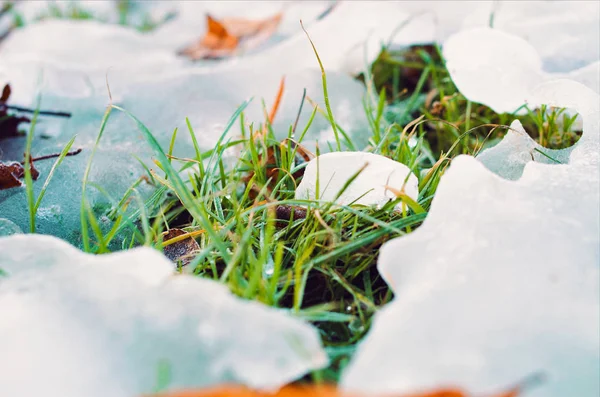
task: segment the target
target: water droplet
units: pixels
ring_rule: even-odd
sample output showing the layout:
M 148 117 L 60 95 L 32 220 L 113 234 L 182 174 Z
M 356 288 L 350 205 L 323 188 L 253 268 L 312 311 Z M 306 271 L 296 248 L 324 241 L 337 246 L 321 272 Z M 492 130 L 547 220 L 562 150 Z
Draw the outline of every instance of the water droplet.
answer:
M 365 328 L 365 327 L 360 318 L 356 318 L 350 322 L 348 326 L 349 330 L 353 333 L 360 333 L 364 332 Z
M 269 279 L 273 276 L 274 272 L 274 262 L 271 256 L 268 260 L 263 266 L 263 278 L 265 279 Z

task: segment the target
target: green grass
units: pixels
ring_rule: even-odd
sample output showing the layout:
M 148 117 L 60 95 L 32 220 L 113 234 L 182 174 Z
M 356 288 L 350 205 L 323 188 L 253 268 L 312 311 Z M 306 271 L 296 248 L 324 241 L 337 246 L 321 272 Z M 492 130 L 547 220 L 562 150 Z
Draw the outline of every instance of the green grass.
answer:
M 341 206 L 319 200 L 294 200 L 294 193 L 306 165 L 301 155 L 303 138 L 315 117 L 323 117 L 330 122 L 336 134 L 335 150 L 356 146 L 336 123 L 328 100 L 325 110 L 314 108 L 309 123 L 288 129 L 288 140 L 278 141 L 268 119 L 260 124 L 247 124 L 244 113 L 246 102 L 235 111 L 216 146 L 209 151 L 201 151 L 189 121 L 187 126 L 196 150 L 194 159 L 181 159 L 173 151 L 173 143 L 182 132 L 175 130 L 170 148 L 162 148 L 141 121 L 124 109 L 111 105 L 107 110 L 82 182 L 81 221 L 81 241 L 85 251 L 99 253 L 122 249 L 145 244 L 161 251 L 165 244 L 161 233 L 169 228 L 181 228 L 198 242 L 200 250 L 182 271 L 224 283 L 237 296 L 283 309 L 314 324 L 318 329 L 331 360 L 330 367 L 312 374 L 308 379 L 335 382 L 352 355 L 357 344 L 369 330 L 373 315 L 394 296 L 376 270 L 378 250 L 384 242 L 415 231 L 426 218 L 440 180 L 453 157 L 459 154 L 474 154 L 500 140 L 512 120 L 519 119 L 530 134 L 545 146 L 555 148 L 570 146 L 581 134 L 573 128 L 573 119 L 566 117 L 562 109 L 543 109 L 520 116 L 497 114 L 487 107 L 468 101 L 455 89 L 437 46 L 420 46 L 401 51 L 383 50 L 368 72 L 358 77 L 366 86 L 364 110 L 369 126 L 369 146 L 356 149 L 379 154 L 407 165 L 419 179 L 419 197 L 415 201 L 400 192 L 397 199 L 378 209 L 359 205 Z M 146 175 L 133 183 L 123 197 L 115 198 L 98 186 L 87 182 L 96 148 L 101 142 L 104 128 L 114 111 L 127 113 L 155 153 L 155 165 L 145 165 Z M 104 212 L 112 222 L 107 228 L 99 219 L 100 209 L 90 208 L 85 193 L 93 187 L 109 198 L 113 206 Z M 25 175 L 34 231 L 37 204 L 33 194 L 30 175 Z M 138 188 L 144 179 L 157 186 L 154 193 L 143 202 Z M 226 164 L 224 152 L 234 145 L 242 154 L 233 166 Z M 243 127 L 242 139 L 229 141 L 226 134 L 237 122 Z M 326 74 L 314 50 L 323 72 L 323 91 L 327 99 Z M 192 177 L 185 180 L 180 171 L 195 169 Z M 122 17 L 126 24 L 128 2 L 123 2 Z M 293 216 L 304 211 L 304 216 Z

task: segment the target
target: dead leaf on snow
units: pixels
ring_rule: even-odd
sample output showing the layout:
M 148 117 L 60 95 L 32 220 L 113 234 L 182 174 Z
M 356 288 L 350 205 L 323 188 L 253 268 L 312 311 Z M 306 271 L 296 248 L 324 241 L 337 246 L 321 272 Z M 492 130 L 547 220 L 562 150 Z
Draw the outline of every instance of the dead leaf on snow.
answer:
M 275 33 L 282 19 L 282 12 L 271 17 L 261 20 L 250 20 L 242 18 L 225 18 L 221 20 L 216 19 L 207 14 L 207 31 L 203 37 L 197 42 L 183 49 L 179 54 L 194 60 L 222 58 L 231 56 L 240 50 L 246 50 L 257 47 L 264 42 Z
M 23 166 L 21 163 L 15 162 L 6 163 L 0 162 L 0 190 L 8 189 L 21 186 L 24 184 L 19 180 L 25 176 L 25 171 Z M 35 168 L 32 160 L 30 164 L 31 175 L 33 180 L 37 180 L 39 176 L 39 172 Z

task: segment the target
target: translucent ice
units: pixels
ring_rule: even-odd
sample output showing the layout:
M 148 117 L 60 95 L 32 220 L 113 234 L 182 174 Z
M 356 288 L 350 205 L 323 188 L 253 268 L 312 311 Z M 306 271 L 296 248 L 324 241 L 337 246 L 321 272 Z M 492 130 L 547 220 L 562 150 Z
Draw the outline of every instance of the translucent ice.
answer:
M 493 26 L 493 28 L 522 38 L 535 48 L 542 60 L 544 70 L 553 73 L 566 73 L 585 66 L 596 61 L 600 58 L 600 6 L 599 2 L 562 0 L 560 1 L 494 1 L 489 8 L 483 7 L 472 7 L 464 20 L 463 29 L 467 27 Z
M 160 387 L 165 390 L 192 387 L 204 387 L 226 382 L 239 383 L 262 389 L 275 389 L 327 363 L 317 331 L 301 321 L 257 303 L 240 300 L 229 293 L 226 287 L 215 282 L 191 276 L 173 274 L 173 264 L 157 252 L 147 248 L 100 256 L 87 255 L 53 237 L 35 235 L 0 237 L 0 267 L 5 274 L 0 280 L 0 307 L 3 317 L 0 328 L 0 394 L 4 396 L 129 397 L 150 393 Z
M 363 152 L 335 152 L 322 155 L 310 161 L 306 168 L 302 181 L 296 189 L 296 199 L 318 199 L 326 201 L 333 201 L 341 205 L 357 204 L 382 206 L 387 202 L 396 198 L 392 189 L 403 192 L 414 200 L 418 198 L 418 180 L 411 172 L 409 168 L 403 164 L 380 155 Z M 339 197 L 337 197 L 347 183 L 362 167 L 365 167 Z M 317 193 L 317 184 L 320 188 Z
M 513 384 L 533 373 L 542 373 L 547 380 L 526 395 L 534 397 L 597 396 L 600 391 L 600 343 L 599 236 L 600 210 L 599 155 L 600 99 L 596 93 L 572 81 L 558 81 L 542 84 L 531 94 L 542 103 L 576 108 L 584 117 L 584 135 L 565 158 L 565 164 L 546 164 L 532 160 L 521 165 L 522 176 L 515 182 L 494 174 L 469 155 L 457 157 L 441 180 L 428 217 L 421 228 L 406 237 L 396 239 L 382 246 L 378 264 L 379 270 L 395 291 L 395 300 L 376 315 L 373 328 L 344 375 L 343 384 L 346 389 L 373 392 L 406 392 L 452 384 L 479 393 L 493 392 Z M 500 144 L 488 152 L 485 162 L 501 174 L 516 179 L 518 168 L 506 153 L 529 153 L 529 145 Z
M 547 149 L 540 145 L 528 135 L 519 121 L 515 120 L 511 125 L 501 142 L 490 149 L 485 150 L 476 157 L 481 162 L 490 170 L 496 174 L 506 179 L 515 180 L 520 179 L 526 164 L 532 161 L 549 164 L 564 162 L 568 162 L 569 156 L 572 148 L 557 150 Z
M 3 218 L 0 218 L 0 236 L 7 236 L 15 234 L 23 233 L 23 232 L 15 223 Z
M 443 51 L 447 66 L 453 81 L 461 93 L 471 101 L 487 105 L 497 112 L 513 113 L 523 105 L 533 89 L 542 82 L 552 80 L 564 76 L 545 72 L 542 67 L 542 62 L 534 47 L 522 38 L 496 29 L 484 28 L 477 28 L 459 32 L 451 37 L 445 42 Z M 582 70 L 572 71 L 568 77 L 578 80 L 598 92 L 599 88 L 598 65 L 588 65 Z M 532 103 L 534 107 L 540 104 Z

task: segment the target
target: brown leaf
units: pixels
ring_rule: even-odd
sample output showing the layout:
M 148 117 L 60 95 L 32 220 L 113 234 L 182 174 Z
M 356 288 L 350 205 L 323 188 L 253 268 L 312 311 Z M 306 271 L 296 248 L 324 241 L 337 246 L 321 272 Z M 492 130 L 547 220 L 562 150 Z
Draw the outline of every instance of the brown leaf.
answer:
M 14 162 L 7 163 L 0 162 L 0 190 L 8 189 L 21 186 L 24 184 L 19 180 L 25 177 L 25 171 L 22 163 Z M 39 172 L 35 169 L 33 161 L 31 161 L 30 166 L 31 175 L 33 180 L 37 180 L 39 176 Z
M 282 17 L 281 12 L 271 17 L 261 20 L 249 20 L 241 18 L 226 18 L 218 20 L 207 14 L 207 31 L 203 37 L 197 42 L 180 51 L 180 55 L 184 55 L 193 60 L 221 58 L 233 56 L 238 50 L 246 50 L 257 47 L 274 34 L 278 27 Z
M 23 168 L 21 164 L 17 162 L 8 163 L 4 163 L 0 162 L 0 190 L 8 189 L 22 186 L 22 183 L 19 179 L 19 175 L 24 174 Z
M 175 263 L 181 262 L 182 267 L 188 265 L 192 260 L 195 254 L 200 251 L 200 247 L 196 240 L 188 235 L 190 234 L 181 229 L 176 228 L 172 228 L 167 232 L 163 233 L 163 240 L 166 244 L 163 249 L 165 256 Z M 175 239 L 179 237 L 183 237 L 183 239 Z M 169 240 L 174 240 L 176 241 L 169 242 Z
M 3 89 L 2 94 L 0 97 L 0 102 L 6 103 L 9 98 L 11 94 L 11 88 L 9 84 L 6 84 Z

